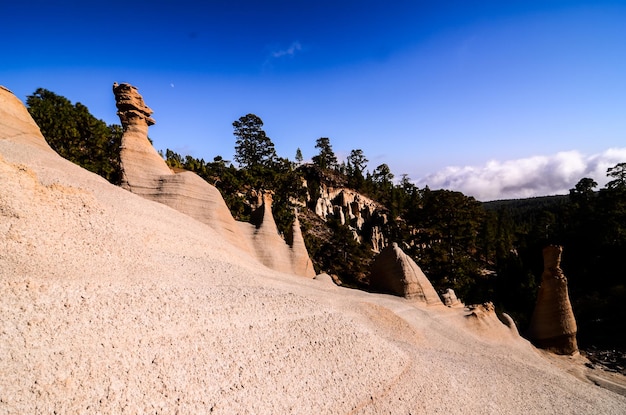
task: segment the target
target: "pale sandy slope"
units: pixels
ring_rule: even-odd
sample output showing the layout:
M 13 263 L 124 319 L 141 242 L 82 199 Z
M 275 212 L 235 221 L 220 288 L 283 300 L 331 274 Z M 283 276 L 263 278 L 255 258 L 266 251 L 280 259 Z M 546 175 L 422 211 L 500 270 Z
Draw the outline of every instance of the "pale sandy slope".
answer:
M 14 134 L 0 121 L 0 214 L 0 413 L 158 413 L 341 414 L 346 413 L 389 414 L 626 413 L 626 398 L 574 376 L 578 367 L 558 359 L 549 359 L 490 318 L 475 325 L 464 310 L 421 306 L 398 298 L 339 288 L 324 280 L 313 280 L 272 272 L 229 245 L 210 228 L 163 205 L 141 199 L 64 160 L 26 133 Z

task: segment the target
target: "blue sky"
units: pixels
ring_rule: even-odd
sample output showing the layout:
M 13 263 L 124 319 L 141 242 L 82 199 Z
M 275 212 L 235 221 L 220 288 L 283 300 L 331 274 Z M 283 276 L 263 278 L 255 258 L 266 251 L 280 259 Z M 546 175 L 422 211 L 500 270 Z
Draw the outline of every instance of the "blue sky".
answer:
M 127 82 L 137 86 L 158 122 L 149 131 L 157 149 L 170 149 L 210 161 L 216 154 L 231 160 L 235 149 L 231 122 L 250 112 L 262 118 L 279 155 L 293 159 L 299 146 L 306 160 L 316 154 L 315 140 L 327 136 L 340 159 L 356 148 L 364 150 L 370 171 L 386 162 L 397 177 L 407 173 L 418 185 L 462 191 L 481 200 L 563 193 L 583 177 L 591 177 L 603 184 L 607 167 L 626 161 L 626 1 L 617 1 L 303 1 L 120 1 L 86 2 L 46 1 L 2 2 L 0 82 L 23 100 L 40 86 L 87 106 L 94 115 L 110 123 L 119 123 L 111 90 L 113 82 Z

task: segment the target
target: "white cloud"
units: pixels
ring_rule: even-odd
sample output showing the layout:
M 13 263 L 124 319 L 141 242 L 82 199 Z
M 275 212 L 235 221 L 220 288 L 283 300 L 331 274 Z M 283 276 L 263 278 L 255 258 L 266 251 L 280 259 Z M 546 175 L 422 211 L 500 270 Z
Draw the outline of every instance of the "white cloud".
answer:
M 546 156 L 536 156 L 520 159 L 504 161 L 490 161 L 482 166 L 451 166 L 415 181 L 420 188 L 428 185 L 431 189 L 443 188 L 458 191 L 482 201 L 501 199 L 520 198 L 568 193 L 582 177 L 591 177 L 602 187 L 608 180 L 606 173 L 607 169 L 621 162 L 626 162 L 626 148 L 611 148 L 599 154 L 585 155 L 577 151 L 568 151 Z
M 274 58 L 279 58 L 285 56 L 291 56 L 295 55 L 295 53 L 302 50 L 302 47 L 300 43 L 296 41 L 291 44 L 288 48 L 274 51 L 271 52 L 271 56 Z

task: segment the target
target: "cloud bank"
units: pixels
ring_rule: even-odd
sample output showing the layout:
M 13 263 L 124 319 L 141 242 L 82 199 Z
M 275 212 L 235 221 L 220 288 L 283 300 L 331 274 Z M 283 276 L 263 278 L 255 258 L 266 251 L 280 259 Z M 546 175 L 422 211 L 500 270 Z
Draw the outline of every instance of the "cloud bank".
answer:
M 607 169 L 621 162 L 626 162 L 626 148 L 611 148 L 599 154 L 585 155 L 577 151 L 560 152 L 554 155 L 540 156 L 504 161 L 490 161 L 482 166 L 449 166 L 414 182 L 420 187 L 428 185 L 432 190 L 441 188 L 458 191 L 482 201 L 531 197 L 548 195 L 565 194 L 583 177 L 589 177 L 595 180 L 601 188 L 608 180 L 606 173 Z

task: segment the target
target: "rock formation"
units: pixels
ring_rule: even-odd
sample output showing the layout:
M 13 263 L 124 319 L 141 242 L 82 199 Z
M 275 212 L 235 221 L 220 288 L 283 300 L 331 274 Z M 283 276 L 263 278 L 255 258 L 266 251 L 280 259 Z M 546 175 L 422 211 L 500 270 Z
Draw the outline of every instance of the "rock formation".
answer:
M 537 346 L 554 352 L 558 354 L 572 354 L 578 351 L 576 338 L 577 326 L 570 302 L 568 293 L 567 280 L 560 267 L 562 247 L 551 245 L 543 249 L 544 265 L 544 270 L 542 274 L 542 280 L 539 290 L 536 305 L 531 320 L 528 333 L 529 337 Z
M 470 311 L 465 316 L 465 323 L 478 333 L 485 339 L 501 339 L 505 334 L 514 338 L 520 338 L 515 324 L 511 318 L 506 314 L 502 314 L 501 320 L 496 313 L 495 306 L 490 301 L 482 304 L 470 305 L 465 309 Z
M 145 105 L 143 99 L 134 86 L 114 83 L 113 90 L 123 131 L 121 151 L 122 187 L 147 199 L 159 202 L 188 215 L 212 227 L 228 241 L 258 259 L 265 265 L 278 271 L 311 277 L 315 275 L 313 268 L 301 236 L 294 238 L 295 243 L 289 247 L 278 233 L 271 211 L 271 199 L 262 201 L 255 225 L 235 221 L 219 191 L 193 172 L 173 173 L 148 140 L 148 126 L 155 124 L 151 109 Z
M 447 306 L 450 307 L 460 306 L 464 306 L 462 302 L 458 299 L 453 289 L 449 288 L 442 294 L 443 303 Z
M 491 330 L 478 319 L 463 317 L 464 309 L 413 307 L 404 300 L 333 286 L 326 275 L 310 281 L 271 271 L 232 246 L 207 226 L 164 205 L 137 196 L 64 159 L 49 148 L 20 100 L 0 87 L 0 347 L 0 414 L 62 413 L 244 413 L 265 414 L 494 413 L 505 414 L 538 413 L 623 414 L 626 400 L 615 387 L 616 378 L 580 365 L 574 359 L 548 360 L 523 340 L 509 335 L 505 326 Z
M 123 128 L 123 136 L 120 156 L 122 163 L 122 187 L 136 194 L 144 195 L 154 193 L 154 189 L 158 187 L 160 176 L 171 175 L 171 171 L 147 139 L 148 135 L 148 127 L 155 124 L 151 109 L 145 105 L 143 99 L 135 87 L 125 83 L 121 84 L 113 83 L 113 90 L 116 100 L 117 112 Z
M 287 245 L 279 233 L 272 212 L 272 204 L 273 200 L 271 192 L 263 191 L 258 193 L 256 207 L 252 214 L 252 222 L 255 227 L 252 236 L 253 245 L 258 259 L 265 265 L 274 270 L 310 277 L 315 277 L 315 272 L 304 243 L 296 212 L 294 223 L 290 232 L 287 236 Z
M 346 188 L 336 188 L 320 184 L 320 195 L 315 204 L 315 213 L 320 217 L 326 220 L 329 217 L 333 217 L 340 221 L 341 224 L 350 226 L 354 231 L 356 239 L 370 244 L 375 252 L 380 252 L 385 246 L 385 241 L 381 229 L 387 222 L 387 215 L 384 210 L 383 206 L 353 190 Z
M 371 288 L 377 291 L 386 292 L 423 302 L 429 305 L 442 304 L 441 300 L 430 282 L 417 264 L 398 247 L 397 243 L 393 243 L 382 250 L 375 259 L 371 267 L 370 282 Z
M 11 91 L 0 85 L 0 109 L 2 109 L 2 116 L 0 119 L 0 139 L 5 139 L 10 140 L 19 137 L 22 141 L 48 151 L 53 152 L 45 140 L 39 128 L 32 118 L 24 105 Z
M 516 324 L 512 317 L 506 313 L 502 313 L 498 316 L 500 317 L 500 321 L 509 328 L 512 334 L 516 336 L 519 336 L 519 332 Z
M 305 245 L 298 217 L 298 210 L 294 208 L 294 222 L 292 225 L 290 232 L 287 236 L 287 241 L 291 250 L 290 258 L 291 256 L 293 270 L 296 274 L 308 277 L 314 277 L 316 276 L 314 268 Z
M 265 265 L 275 270 L 288 273 L 291 268 L 290 258 L 283 253 L 284 249 L 287 249 L 285 242 L 280 236 L 271 211 L 272 203 L 272 195 L 268 192 L 261 192 L 259 195 L 259 201 L 257 209 L 252 214 L 252 222 L 255 227 L 252 237 L 253 245 L 255 248 L 257 258 Z

